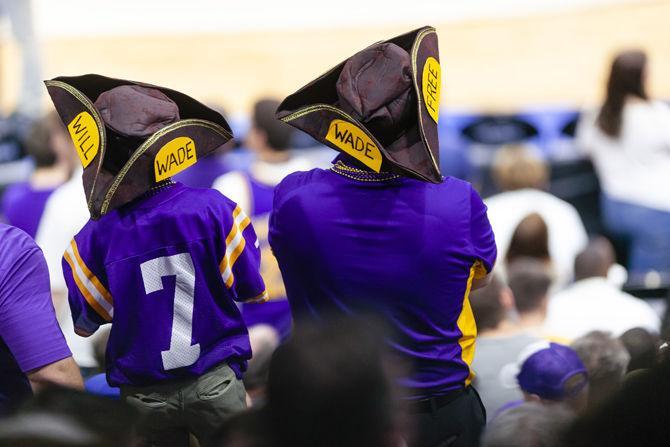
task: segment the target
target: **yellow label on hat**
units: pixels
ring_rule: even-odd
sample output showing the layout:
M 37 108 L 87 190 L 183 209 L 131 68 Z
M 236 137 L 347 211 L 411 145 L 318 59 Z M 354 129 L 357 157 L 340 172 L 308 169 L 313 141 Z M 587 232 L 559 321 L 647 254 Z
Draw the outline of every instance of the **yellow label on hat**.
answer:
M 428 57 L 424 65 L 422 76 L 422 86 L 424 102 L 427 110 L 429 114 L 436 123 L 438 123 L 440 94 L 441 78 L 441 71 L 439 62 L 434 57 Z
M 82 111 L 69 123 L 67 127 L 72 139 L 84 169 L 93 161 L 99 150 L 100 138 L 99 130 L 95 120 L 91 114 L 86 111 Z
M 326 140 L 330 142 L 348 154 L 352 156 L 376 172 L 380 172 L 382 161 L 382 154 L 378 147 L 364 131 L 350 122 L 338 119 L 334 119 L 330 124 L 326 138 Z
M 195 144 L 191 138 L 182 136 L 174 139 L 165 144 L 157 153 L 154 161 L 155 175 L 156 182 L 163 180 L 172 176 L 192 165 L 196 163 L 197 159 Z

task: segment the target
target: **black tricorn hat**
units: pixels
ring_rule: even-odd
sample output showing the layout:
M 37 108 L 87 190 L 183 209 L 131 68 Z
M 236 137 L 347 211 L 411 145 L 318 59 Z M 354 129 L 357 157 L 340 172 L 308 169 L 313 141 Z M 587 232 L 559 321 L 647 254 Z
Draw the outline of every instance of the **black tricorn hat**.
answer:
M 375 172 L 389 170 L 434 183 L 442 182 L 439 164 L 439 147 L 437 126 L 441 81 L 437 35 L 434 28 L 427 26 L 370 46 L 351 57 L 285 99 L 278 108 L 277 117 L 310 135 L 322 143 L 351 156 Z
M 83 180 L 87 203 L 92 218 L 97 219 L 108 212 L 129 202 L 151 189 L 156 184 L 189 167 L 227 142 L 232 138 L 232 131 L 222 115 L 183 93 L 149 84 L 89 74 L 75 77 L 58 77 L 44 82 L 56 109 L 71 136 L 84 168 Z

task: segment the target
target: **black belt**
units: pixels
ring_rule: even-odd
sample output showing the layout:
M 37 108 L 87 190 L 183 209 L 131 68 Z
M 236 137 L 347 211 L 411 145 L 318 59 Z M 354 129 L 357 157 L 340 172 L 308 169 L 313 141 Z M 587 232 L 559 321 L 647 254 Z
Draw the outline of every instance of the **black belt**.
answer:
M 431 413 L 440 409 L 454 401 L 463 395 L 464 395 L 469 387 L 467 388 L 461 388 L 450 391 L 444 395 L 413 401 L 408 404 L 408 411 L 411 413 Z

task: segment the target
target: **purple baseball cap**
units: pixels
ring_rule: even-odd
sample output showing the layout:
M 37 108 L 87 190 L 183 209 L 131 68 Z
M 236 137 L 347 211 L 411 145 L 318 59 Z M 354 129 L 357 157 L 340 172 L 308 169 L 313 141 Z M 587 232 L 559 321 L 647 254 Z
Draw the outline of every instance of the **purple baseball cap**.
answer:
M 585 366 L 574 350 L 567 346 L 551 342 L 542 341 L 530 345 L 523 350 L 514 369 L 517 383 L 522 390 L 528 393 L 538 395 L 541 399 L 560 401 L 578 394 L 588 383 L 588 375 Z

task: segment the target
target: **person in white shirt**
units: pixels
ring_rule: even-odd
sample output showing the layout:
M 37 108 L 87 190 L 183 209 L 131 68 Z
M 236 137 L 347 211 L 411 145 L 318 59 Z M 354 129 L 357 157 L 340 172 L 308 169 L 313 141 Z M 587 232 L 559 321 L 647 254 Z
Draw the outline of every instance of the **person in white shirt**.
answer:
M 290 146 L 294 130 L 288 125 L 278 120 L 274 114 L 280 102 L 272 99 L 263 99 L 255 102 L 252 119 L 252 124 L 245 141 L 246 145 L 254 154 L 256 158 L 247 171 L 233 171 L 218 177 L 212 186 L 237 203 L 246 214 L 251 217 L 261 250 L 261 273 L 265 282 L 270 301 L 262 304 L 246 304 L 242 306 L 242 315 L 248 327 L 263 324 L 271 325 L 279 334 L 282 340 L 290 334 L 292 323 L 289 306 L 280 271 L 267 241 L 269 216 L 273 204 L 274 188 L 285 176 L 294 172 L 309 170 L 314 167 L 310 161 L 293 153 Z
M 81 169 L 77 169 L 69 180 L 54 191 L 48 199 L 37 229 L 35 240 L 42 250 L 46 259 L 50 277 L 51 287 L 57 318 L 67 343 L 71 350 L 75 361 L 87 376 L 86 369 L 98 367 L 94 354 L 94 347 L 95 337 L 86 338 L 75 334 L 74 328 L 67 297 L 67 289 L 64 279 L 61 265 L 63 254 L 74 236 L 88 220 L 89 216 L 81 176 Z
M 614 263 L 614 251 L 608 239 L 600 237 L 590 242 L 586 249 L 579 254 L 575 261 L 575 274 L 576 282 L 569 287 L 550 298 L 545 328 L 549 332 L 568 339 L 575 339 L 593 331 L 606 331 L 618 336 L 630 329 L 640 327 L 652 332 L 658 332 L 660 327 L 660 319 L 657 313 L 645 302 L 622 291 L 606 278 L 609 269 Z
M 653 270 L 670 273 L 670 189 L 666 187 L 668 174 L 670 170 L 670 107 L 662 102 L 649 99 L 645 89 L 647 59 L 643 51 L 626 51 L 617 55 L 613 61 L 607 87 L 606 99 L 600 109 L 584 114 L 577 128 L 577 145 L 590 155 L 594 163 L 603 190 L 602 205 L 603 222 L 608 231 L 630 242 L 630 255 L 629 268 L 634 274 Z
M 507 384 L 500 373 L 505 365 L 515 362 L 524 348 L 533 343 L 542 339 L 527 332 L 518 322 L 514 315 L 515 299 L 511 290 L 495 273 L 488 285 L 471 293 L 470 301 L 477 326 L 477 347 L 472 366 L 475 372 L 474 383 L 486 408 L 487 420 L 491 420 L 502 406 L 511 401 L 522 399 L 522 394 L 516 384 Z
M 493 164 L 494 181 L 503 192 L 492 196 L 485 200 L 488 210 L 488 214 L 496 239 L 499 259 L 505 259 L 514 232 L 521 221 L 530 214 L 537 213 L 547 225 L 549 238 L 549 253 L 554 267 L 555 279 L 554 287 L 560 288 L 570 282 L 574 259 L 578 252 L 586 246 L 588 238 L 584 225 L 576 209 L 570 204 L 542 190 L 548 185 L 549 170 L 545 162 L 529 148 L 522 146 L 508 146 L 499 150 Z

